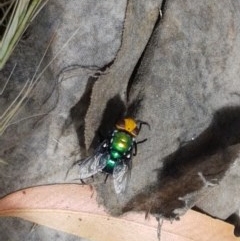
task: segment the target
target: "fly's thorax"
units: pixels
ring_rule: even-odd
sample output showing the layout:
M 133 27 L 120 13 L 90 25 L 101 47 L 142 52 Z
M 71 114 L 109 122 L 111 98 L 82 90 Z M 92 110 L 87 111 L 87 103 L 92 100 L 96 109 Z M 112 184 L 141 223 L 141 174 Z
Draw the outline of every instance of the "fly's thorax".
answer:
M 122 131 L 114 131 L 110 142 L 110 154 L 113 159 L 118 159 L 122 157 L 128 152 L 131 150 L 133 143 L 134 139 L 127 133 Z

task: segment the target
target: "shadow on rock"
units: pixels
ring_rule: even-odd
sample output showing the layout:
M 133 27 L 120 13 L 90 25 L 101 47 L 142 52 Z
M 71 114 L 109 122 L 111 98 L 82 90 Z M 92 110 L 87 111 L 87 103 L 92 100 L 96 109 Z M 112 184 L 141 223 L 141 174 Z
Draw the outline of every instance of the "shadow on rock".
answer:
M 84 137 L 84 133 L 85 125 L 84 121 L 88 108 L 90 104 L 91 95 L 93 86 L 96 80 L 96 78 L 94 77 L 90 77 L 86 86 L 84 94 L 82 96 L 78 102 L 70 111 L 70 113 L 71 119 L 73 123 L 78 137 L 81 153 L 86 154 L 85 152 L 86 152 Z
M 115 96 L 109 100 L 103 113 L 101 123 L 99 127 L 96 132 L 96 134 L 90 146 L 90 149 L 94 149 L 105 139 L 109 137 L 114 128 L 116 123 L 119 119 L 123 118 L 126 111 L 126 108 L 124 103 L 120 97 L 121 96 L 117 95 Z
M 115 124 L 119 119 L 123 117 L 126 110 L 125 105 L 118 95 L 108 101 L 104 112 L 102 118 L 100 125 L 96 132 L 96 134 L 91 144 L 90 149 L 95 149 L 103 140 L 107 138 L 113 129 Z M 78 102 L 71 110 L 71 118 L 73 123 L 75 127 L 79 142 L 80 150 L 83 155 L 87 156 L 87 152 L 85 144 L 84 134 L 85 126 L 85 117 L 89 107 L 92 93 L 92 88 L 97 78 L 90 77 L 84 93 L 81 98 Z
M 204 187 L 213 186 L 217 184 L 222 178 L 229 167 L 237 157 L 240 147 L 240 107 L 226 107 L 216 112 L 209 127 L 195 139 L 180 146 L 178 150 L 162 160 L 164 166 L 157 170 L 158 176 L 156 182 L 144 188 L 142 192 L 131 199 L 123 209 L 123 212 L 133 210 L 150 212 L 154 214 L 158 214 L 166 218 L 176 218 L 192 207 L 199 196 L 196 196 L 197 192 Z

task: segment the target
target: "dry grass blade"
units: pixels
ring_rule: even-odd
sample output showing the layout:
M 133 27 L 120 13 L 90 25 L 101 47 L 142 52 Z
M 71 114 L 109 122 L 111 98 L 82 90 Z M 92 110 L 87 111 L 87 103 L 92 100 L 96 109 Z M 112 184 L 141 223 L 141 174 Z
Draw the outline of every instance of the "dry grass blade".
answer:
M 46 3 L 49 0 L 5 0 L 0 3 L 0 62 L 0 70 L 2 69 L 19 40 L 29 24 L 33 19 L 39 11 Z
M 21 106 L 24 101 L 27 97 L 31 91 L 33 86 L 31 81 L 27 80 L 25 84 L 22 89 L 17 96 L 9 106 L 0 117 L 0 135 L 4 132 L 8 125 L 10 121 L 15 115 Z
M 1 158 L 0 159 L 0 165 L 8 165 L 8 163 Z
M 10 80 L 15 69 L 17 65 L 15 64 L 8 78 L 1 91 L 0 92 L 0 97 L 4 92 L 4 91 L 6 88 Z
M 35 117 L 39 116 L 46 115 L 46 113 L 36 114 L 29 116 L 17 121 L 11 123 L 11 121 L 16 115 L 24 105 L 26 103 L 27 99 L 34 88 L 36 88 L 37 84 L 38 84 L 40 79 L 44 73 L 51 64 L 66 47 L 78 32 L 80 27 L 79 26 L 73 33 L 66 42 L 61 48 L 43 69 L 40 71 L 39 70 L 44 59 L 50 46 L 54 39 L 55 35 L 54 34 L 51 40 L 50 40 L 48 45 L 38 65 L 35 70 L 35 71 L 31 80 L 27 80 L 25 84 L 19 93 L 4 112 L 0 115 L 0 137 L 8 127 L 21 121 L 29 119 Z M 0 93 L 0 96 L 4 91 L 6 87 L 16 66 L 15 65 L 13 69 L 11 72 L 9 77 Z M 40 73 L 38 74 L 39 71 Z
M 30 188 L 16 192 L 0 199 L 0 217 L 5 217 L 9 216 L 22 218 L 29 221 L 46 226 L 92 240 L 97 241 L 139 241 L 144 240 L 153 241 L 157 241 L 157 230 L 158 224 L 155 218 L 151 216 L 145 221 L 143 213 L 129 213 L 120 217 L 111 217 L 103 208 L 99 206 L 96 200 L 96 192 L 87 186 L 72 184 L 64 184 L 62 185 L 52 185 Z M 182 217 L 180 221 L 175 221 L 172 223 L 169 221 L 164 221 L 161 227 L 161 241 L 165 241 L 169 240 L 174 241 L 205 241 L 209 240 L 214 241 L 236 241 L 239 239 L 233 236 L 233 226 L 224 222 L 190 210 Z

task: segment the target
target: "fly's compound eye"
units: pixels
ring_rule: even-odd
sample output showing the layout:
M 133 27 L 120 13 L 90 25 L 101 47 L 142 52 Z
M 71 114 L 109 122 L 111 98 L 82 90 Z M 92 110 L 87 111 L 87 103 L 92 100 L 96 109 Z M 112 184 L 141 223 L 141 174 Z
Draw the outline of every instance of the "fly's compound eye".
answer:
M 137 136 L 139 133 L 139 128 L 137 126 L 136 128 L 131 131 L 133 132 L 131 132 L 133 136 Z
M 121 120 L 116 123 L 116 128 L 122 130 L 126 129 L 125 128 L 125 123 L 124 119 Z

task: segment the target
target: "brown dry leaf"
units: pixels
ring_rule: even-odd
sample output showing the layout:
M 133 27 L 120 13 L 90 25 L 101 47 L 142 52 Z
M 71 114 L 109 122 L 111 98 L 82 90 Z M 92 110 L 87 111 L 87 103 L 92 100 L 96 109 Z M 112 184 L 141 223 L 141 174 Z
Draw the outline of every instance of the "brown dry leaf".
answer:
M 151 216 L 148 220 L 144 220 L 144 214 L 140 213 L 129 213 L 120 217 L 113 217 L 108 214 L 103 207 L 99 206 L 96 200 L 96 193 L 91 187 L 73 184 L 65 184 L 61 185 L 51 185 L 35 187 L 22 190 L 6 196 L 0 200 L 0 217 L 18 217 L 39 224 L 43 225 L 95 241 L 124 241 L 157 240 L 157 223 L 155 218 Z M 197 241 L 212 240 L 231 241 L 238 240 L 233 234 L 233 226 L 219 220 L 214 219 L 202 214 L 190 210 L 180 221 L 175 221 L 171 223 L 168 221 L 164 221 L 161 231 L 161 241 L 169 240 L 174 241 L 188 241 L 192 240 Z

